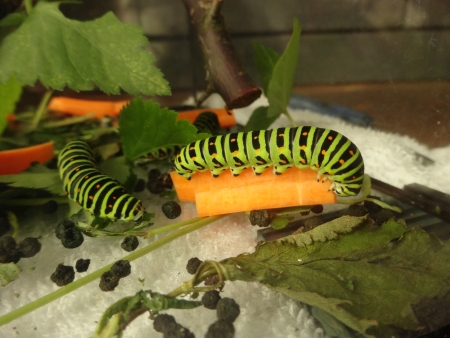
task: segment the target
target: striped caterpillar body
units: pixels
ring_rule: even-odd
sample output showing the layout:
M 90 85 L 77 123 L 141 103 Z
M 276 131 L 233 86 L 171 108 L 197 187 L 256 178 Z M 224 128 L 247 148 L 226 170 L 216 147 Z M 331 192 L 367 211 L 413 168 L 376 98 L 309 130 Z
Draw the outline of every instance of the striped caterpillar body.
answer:
M 60 176 L 64 184 L 64 188 L 70 199 L 76 202 L 85 209 L 97 216 L 114 220 L 118 219 L 126 221 L 141 221 L 146 211 L 139 200 L 124 191 L 126 190 L 114 179 L 104 174 L 96 167 L 93 154 L 90 145 L 82 141 L 74 141 L 67 144 L 58 156 L 58 165 Z
M 210 170 L 214 177 L 218 177 L 223 171 L 229 168 L 234 176 L 238 176 L 244 169 L 251 167 L 256 175 L 260 175 L 272 165 L 274 174 L 279 175 L 294 166 L 300 169 L 310 168 L 318 172 L 318 181 L 329 179 L 333 182 L 330 188 L 336 195 L 344 197 L 357 195 L 361 189 L 364 176 L 364 166 L 363 159 L 356 145 L 343 135 L 335 131 L 311 126 L 301 126 L 294 128 L 281 128 L 277 129 L 235 133 L 210 137 L 206 139 L 194 142 L 183 148 L 175 161 L 175 170 L 186 179 L 190 179 L 194 173 Z
M 212 112 L 207 111 L 200 114 L 198 116 L 192 124 L 197 128 L 199 134 L 201 132 L 208 133 L 214 135 L 218 133 L 220 126 L 218 118 L 216 114 Z M 157 149 L 147 154 L 145 158 L 139 159 L 137 162 L 141 164 L 144 163 L 155 160 L 161 160 L 169 158 L 174 158 L 180 151 L 182 147 L 177 145 L 176 146 L 161 148 Z

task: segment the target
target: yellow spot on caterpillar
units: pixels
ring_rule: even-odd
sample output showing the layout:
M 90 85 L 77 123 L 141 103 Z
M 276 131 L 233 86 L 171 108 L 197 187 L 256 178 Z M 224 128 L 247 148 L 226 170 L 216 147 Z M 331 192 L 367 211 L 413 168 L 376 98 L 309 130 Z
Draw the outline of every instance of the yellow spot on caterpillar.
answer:
M 256 152 L 260 152 L 260 149 L 255 149 Z
M 189 150 L 194 150 L 195 148 L 194 147 L 190 147 Z
M 234 142 L 237 140 L 234 138 L 229 141 Z
M 82 190 L 79 188 L 76 190 L 79 192 Z
M 324 151 L 323 149 L 321 152 L 322 155 L 325 155 L 326 153 L 325 149 Z
M 192 157 L 192 160 L 195 161 L 196 159 L 196 157 Z
M 214 142 L 210 142 L 209 144 L 210 146 L 214 145 Z
M 277 136 L 281 136 L 280 137 L 284 135 L 285 134 L 280 134 Z
M 284 147 L 279 147 L 279 150 L 282 151 L 283 151 Z
M 306 161 L 304 161 L 306 160 L 302 158 L 300 161 L 300 163 L 301 161 L 304 165 Z
M 286 164 L 288 162 L 284 160 L 281 161 L 282 164 Z
M 81 168 L 76 168 L 76 171 L 79 171 L 80 169 Z
M 259 161 L 256 163 L 260 164 L 264 164 L 264 162 L 263 161 Z
M 234 155 L 238 155 L 239 152 L 237 150 L 233 152 Z
M 107 206 L 110 208 L 114 207 L 110 204 L 110 205 Z
M 334 138 L 332 136 L 328 136 L 328 140 L 332 140 Z
M 116 200 L 118 198 L 115 196 L 113 196 L 113 199 Z
M 98 189 L 102 186 L 99 184 L 97 184 L 96 187 Z
M 333 175 L 333 174 L 330 170 L 328 173 L 329 175 Z
M 258 136 L 254 136 L 255 141 L 257 138 L 258 140 Z
M 304 136 L 308 135 L 308 132 L 303 132 L 302 135 Z
M 216 158 L 217 154 L 215 153 L 214 152 L 211 156 L 214 158 Z
M 89 199 L 92 200 L 93 200 L 93 196 L 89 196 Z
M 354 153 L 353 150 L 350 150 L 349 152 L 353 157 Z
M 301 150 L 305 150 L 306 149 L 306 145 L 302 145 L 301 148 Z
M 316 168 L 319 168 L 319 164 L 317 162 L 315 165 Z
M 340 159 L 339 162 L 342 166 L 345 162 L 343 159 Z
M 88 179 L 89 178 L 88 174 L 86 177 L 85 175 L 85 179 Z

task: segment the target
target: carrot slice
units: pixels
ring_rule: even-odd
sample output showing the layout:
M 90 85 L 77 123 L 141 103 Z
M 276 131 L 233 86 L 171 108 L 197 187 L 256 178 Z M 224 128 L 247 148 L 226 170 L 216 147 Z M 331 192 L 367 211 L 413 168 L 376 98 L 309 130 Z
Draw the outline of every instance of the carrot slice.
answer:
M 120 111 L 130 100 L 115 101 L 85 100 L 60 96 L 52 98 L 49 104 L 48 108 L 53 111 L 65 113 L 73 115 L 82 116 L 92 113 L 95 113 L 92 118 L 102 118 L 106 116 L 117 117 Z M 235 126 L 236 122 L 233 111 L 224 109 L 199 108 L 191 110 L 179 112 L 178 119 L 185 119 L 193 123 L 199 114 L 208 111 L 213 111 L 218 117 L 219 123 L 222 128 L 229 128 Z
M 66 97 L 53 97 L 48 105 L 48 109 L 59 112 L 67 113 L 73 115 L 77 115 L 82 116 L 86 115 L 90 113 L 95 113 L 93 118 L 102 118 L 106 116 L 117 117 L 119 113 L 123 106 L 127 104 L 130 100 L 114 101 L 88 100 L 77 99 Z
M 15 174 L 19 173 L 27 169 L 33 161 L 34 162 L 45 163 L 54 157 L 54 147 L 53 142 L 48 142 L 28 147 L 10 150 L 0 151 L 0 175 L 4 175 Z
M 317 182 L 317 172 L 310 169 L 291 168 L 281 175 L 274 175 L 269 168 L 262 175 L 256 176 L 250 168 L 245 170 L 237 177 L 233 177 L 229 169 L 222 173 L 218 178 L 214 178 L 209 171 L 195 173 L 189 182 L 175 172 L 171 172 L 171 177 L 180 201 L 196 202 L 198 215 L 202 217 L 236 212 L 306 205 L 323 204 L 332 204 L 337 202 L 335 193 L 328 190 L 332 181 Z

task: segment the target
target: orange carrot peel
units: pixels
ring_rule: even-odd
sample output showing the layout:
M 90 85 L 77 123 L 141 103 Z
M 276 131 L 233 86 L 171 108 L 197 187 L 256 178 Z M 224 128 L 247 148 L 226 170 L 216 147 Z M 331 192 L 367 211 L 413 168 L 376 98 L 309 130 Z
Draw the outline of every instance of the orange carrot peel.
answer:
M 93 113 L 95 114 L 91 117 L 99 119 L 107 116 L 112 117 L 116 117 L 119 115 L 120 111 L 130 100 L 115 101 L 87 100 L 64 97 L 60 96 L 61 97 L 53 97 L 48 105 L 48 109 L 54 111 L 79 116 L 84 116 Z M 235 126 L 236 122 L 234 114 L 232 110 L 228 110 L 221 108 L 198 108 L 190 110 L 179 112 L 178 119 L 185 119 L 193 123 L 199 114 L 208 111 L 212 111 L 217 115 L 221 128 L 229 128 Z
M 218 215 L 237 212 L 256 210 L 320 204 L 332 204 L 337 203 L 337 198 L 334 192 L 328 190 L 332 182 L 328 180 L 324 182 L 317 182 L 317 172 L 311 169 L 300 169 L 293 167 L 281 175 L 274 175 L 270 169 L 266 170 L 262 175 L 256 177 L 251 168 L 246 169 L 237 177 L 233 177 L 229 170 L 224 171 L 218 178 L 214 178 L 209 171 L 195 173 L 189 181 L 174 172 L 170 172 L 179 200 L 185 202 L 195 202 L 199 217 Z
M 54 147 L 53 142 L 48 142 L 36 145 L 27 147 L 9 150 L 0 151 L 0 175 L 7 175 L 20 173 L 28 168 L 32 162 L 38 162 L 42 164 L 50 160 L 54 157 Z

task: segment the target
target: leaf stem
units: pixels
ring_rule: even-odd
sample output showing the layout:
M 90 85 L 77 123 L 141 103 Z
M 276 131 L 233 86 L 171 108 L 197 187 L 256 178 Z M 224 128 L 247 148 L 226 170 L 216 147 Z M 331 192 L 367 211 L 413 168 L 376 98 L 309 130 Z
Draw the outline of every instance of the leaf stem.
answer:
M 289 110 L 285 110 L 284 113 L 289 120 L 293 127 L 297 127 L 297 125 L 295 121 L 292 117 L 288 111 Z
M 33 8 L 32 0 L 25 0 L 24 3 L 26 11 L 26 12 L 29 16 Z
M 144 238 L 148 238 L 157 234 L 165 232 L 182 227 L 189 224 L 205 219 L 207 218 L 203 217 L 198 217 L 193 219 L 185 221 L 179 222 L 165 226 L 155 229 L 150 230 L 146 232 L 144 232 Z
M 37 127 L 45 112 L 47 107 L 48 102 L 53 94 L 53 90 L 47 90 L 44 95 L 40 102 L 35 114 L 35 115 L 30 125 L 25 129 L 25 133 L 28 133 L 34 131 Z
M 105 272 L 109 270 L 114 263 L 111 263 L 92 273 L 56 290 L 51 293 L 44 296 L 17 309 L 10 312 L 0 317 L 0 327 L 33 311 L 57 299 L 62 297 L 71 292 L 97 279 Z M 124 260 L 133 261 L 151 252 L 176 239 L 189 233 L 199 229 L 224 217 L 225 216 L 212 216 L 199 220 L 164 237 L 151 243 L 145 247 L 130 254 L 122 258 Z

